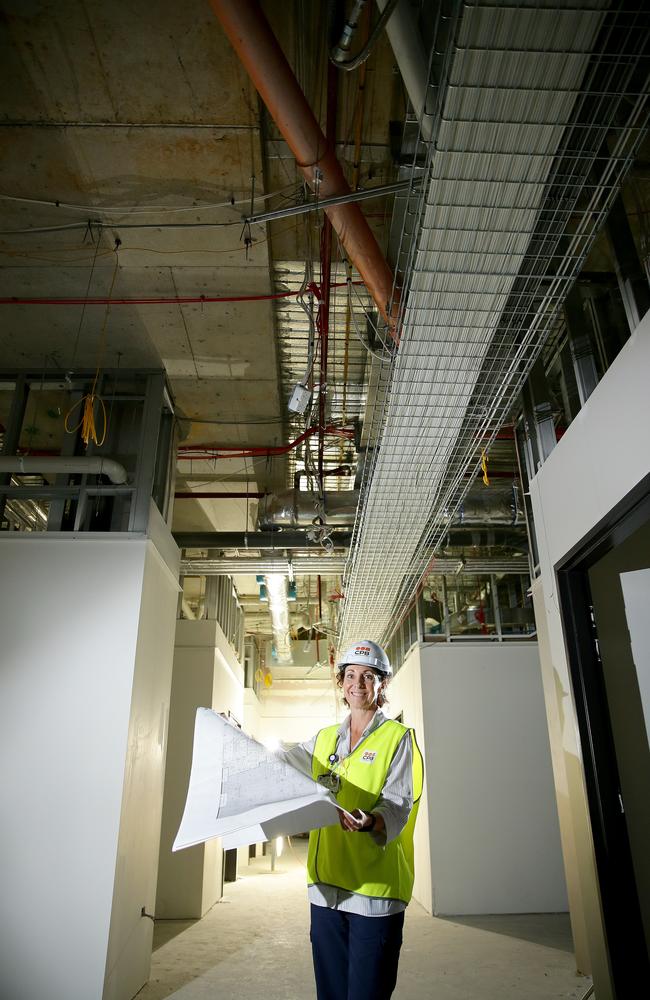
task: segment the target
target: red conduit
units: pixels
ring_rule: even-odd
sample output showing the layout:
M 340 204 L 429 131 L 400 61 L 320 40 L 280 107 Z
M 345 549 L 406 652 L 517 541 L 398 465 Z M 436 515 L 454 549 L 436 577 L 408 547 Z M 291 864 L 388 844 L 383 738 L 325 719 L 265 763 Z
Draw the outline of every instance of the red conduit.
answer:
M 194 296 L 159 297 L 141 298 L 123 298 L 93 297 L 85 299 L 80 297 L 58 298 L 42 298 L 0 297 L 0 305 L 112 305 L 187 304 L 220 303 L 275 300 L 291 297 L 296 297 L 301 294 L 301 290 L 293 291 L 255 295 L 227 296 L 208 296 L 204 295 Z M 338 282 L 330 287 L 345 287 L 348 282 Z M 310 292 L 319 294 L 319 289 L 315 286 L 308 288 Z M 356 285 L 362 285 L 363 281 L 352 281 Z
M 320 352 L 319 392 L 318 455 L 317 466 L 320 489 L 323 488 L 326 400 L 327 394 L 327 364 L 329 333 L 330 289 L 332 238 L 332 225 L 327 217 L 324 221 L 321 236 L 321 289 L 317 319 L 317 329 L 319 334 Z
M 322 585 L 321 576 L 317 575 L 317 597 L 318 601 L 319 627 L 322 623 Z M 320 646 L 319 633 L 317 630 L 316 635 L 316 653 L 317 663 L 320 663 Z
M 286 445 L 242 449 L 238 446 L 225 446 L 197 445 L 181 446 L 178 451 L 179 458 L 206 460 L 217 458 L 264 457 L 285 454 L 297 447 L 308 438 L 319 433 L 319 427 L 311 427 L 292 442 Z M 354 430 L 331 426 L 324 428 L 324 434 L 353 438 Z
M 326 214 L 323 223 L 321 242 L 321 292 L 317 322 L 320 335 L 319 417 L 318 464 L 318 478 L 320 490 L 324 491 L 324 476 L 325 415 L 326 409 L 329 327 L 330 309 L 332 240 L 332 222 Z M 334 147 L 336 136 L 336 119 L 338 88 L 337 70 L 328 59 L 327 86 L 326 137 L 328 144 Z

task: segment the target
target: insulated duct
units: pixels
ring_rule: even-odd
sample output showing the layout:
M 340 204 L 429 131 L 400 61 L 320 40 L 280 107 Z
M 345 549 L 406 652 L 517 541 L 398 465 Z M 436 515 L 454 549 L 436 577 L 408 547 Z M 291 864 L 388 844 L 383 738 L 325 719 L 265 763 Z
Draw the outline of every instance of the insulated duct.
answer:
M 513 483 L 506 486 L 496 485 L 473 487 L 456 509 L 450 512 L 448 524 L 455 526 L 490 528 L 492 526 L 525 526 L 525 519 L 523 510 L 519 500 L 519 488 Z
M 311 190 L 320 198 L 346 194 L 351 192 L 333 148 L 327 141 L 258 3 L 253 0 L 211 0 L 211 4 L 227 36 L 284 138 L 288 144 Z M 344 248 L 366 286 L 385 322 L 392 328 L 394 324 L 390 311 L 394 292 L 392 272 L 364 216 L 356 203 L 329 206 L 325 211 Z
M 262 529 L 308 526 L 320 523 L 333 526 L 346 526 L 354 523 L 359 497 L 358 491 L 325 492 L 322 502 L 317 494 L 293 489 L 273 495 L 259 512 L 259 524 Z M 513 526 L 526 524 L 519 498 L 519 488 L 515 483 L 499 484 L 487 487 L 482 484 L 472 487 L 460 506 L 450 511 L 446 519 L 449 525 L 470 527 Z
M 70 457 L 4 456 L 0 459 L 0 473 L 56 475 L 67 474 L 96 475 L 105 475 L 115 485 L 124 485 L 127 481 L 127 473 L 124 467 L 113 459 L 93 456 Z
M 264 579 L 267 591 L 269 611 L 271 618 L 275 649 L 278 663 L 287 664 L 292 663 L 291 643 L 289 631 L 289 611 L 287 593 L 287 577 L 280 574 L 268 574 Z
M 322 504 L 318 494 L 297 490 L 287 490 L 274 495 L 259 510 L 258 516 L 260 528 L 308 526 L 321 523 L 334 526 L 351 526 L 354 522 L 358 500 L 358 491 L 326 492 L 323 496 Z
M 408 0 L 399 0 L 387 23 L 385 30 L 389 40 L 412 107 L 420 125 L 422 137 L 428 141 L 432 135 L 432 116 L 426 109 L 429 72 L 429 67 L 414 14 Z M 390 0 L 376 0 L 378 9 L 383 12 Z

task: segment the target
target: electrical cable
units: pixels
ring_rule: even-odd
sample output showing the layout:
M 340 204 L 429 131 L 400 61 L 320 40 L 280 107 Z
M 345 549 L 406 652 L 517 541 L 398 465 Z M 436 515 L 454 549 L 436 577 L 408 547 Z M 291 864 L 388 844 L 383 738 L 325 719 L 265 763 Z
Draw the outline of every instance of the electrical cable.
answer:
M 0 297 L 0 305 L 107 305 L 144 305 L 167 304 L 200 304 L 230 302 L 265 301 L 296 297 L 300 294 L 300 290 L 255 295 L 225 296 L 209 296 L 205 295 L 193 296 L 134 298 L 118 298 L 111 300 L 105 297 L 83 298 L 79 297 L 59 298 L 42 298 Z M 343 286 L 347 282 L 341 282 L 331 287 Z M 351 284 L 364 284 L 360 281 L 355 281 Z
M 158 211 L 165 213 L 195 212 L 230 208 L 240 204 L 250 204 L 250 197 L 231 199 L 218 203 L 209 203 L 205 205 L 179 206 L 151 206 L 144 208 L 137 206 L 84 206 L 52 200 L 42 199 L 35 199 L 9 195 L 0 193 L 0 200 L 30 204 L 87 213 L 92 212 L 103 214 L 152 214 Z M 255 196 L 255 201 L 265 201 L 277 196 L 285 196 L 285 191 L 297 188 L 295 183 L 285 185 L 282 189 Z
M 391 354 L 386 355 L 382 355 L 374 351 L 364 340 L 358 326 L 355 313 L 351 306 L 351 292 L 349 288 L 350 314 L 355 335 L 367 353 L 383 364 L 392 362 L 395 356 Z M 361 306 L 367 319 L 368 315 L 360 299 Z M 349 285 L 353 284 L 350 280 Z
M 97 228 L 114 230 L 139 229 L 179 229 L 220 228 L 241 226 L 241 220 L 226 222 L 163 223 L 120 223 L 104 222 L 100 219 L 92 219 L 92 225 Z M 54 226 L 26 228 L 14 230 L 0 230 L 0 236 L 8 236 L 20 234 L 38 234 L 68 230 L 87 229 L 87 222 L 76 222 Z
M 488 458 L 484 449 L 481 454 L 481 460 L 482 480 L 485 486 L 489 486 L 490 482 L 488 474 Z
M 165 250 L 154 247 L 126 246 L 123 241 L 120 252 L 122 256 L 126 251 L 131 251 L 164 255 L 184 255 L 196 253 L 204 256 L 210 254 L 231 254 L 241 252 L 246 252 L 246 245 L 240 245 L 235 247 L 217 248 L 184 248 L 176 250 Z M 85 258 L 79 257 L 57 260 L 41 256 L 36 252 L 20 249 L 1 249 L 0 253 L 7 256 L 24 257 L 31 260 L 51 262 L 58 265 L 74 263 Z M 47 253 L 67 252 L 71 250 L 77 252 L 84 247 L 72 244 L 68 244 L 58 247 L 49 247 Z M 270 240 L 268 236 L 255 238 L 253 246 L 258 247 Z M 277 235 L 281 235 L 293 228 L 293 222 L 289 225 L 273 231 Z M 113 253 L 112 249 L 105 249 L 97 256 L 105 256 Z
M 197 380 L 201 379 L 199 372 L 193 345 L 191 339 L 185 315 L 180 304 L 179 307 L 179 312 L 181 321 L 194 366 Z M 178 290 L 175 279 L 173 267 L 169 266 L 169 272 L 175 295 L 178 296 Z
M 72 359 L 72 363 L 73 367 L 76 359 L 80 335 L 85 314 L 85 304 L 82 309 L 74 345 Z M 99 239 L 94 248 L 94 253 L 92 262 L 87 286 L 85 299 L 88 299 L 94 271 L 99 249 Z
M 139 230 L 145 229 L 164 230 L 207 229 L 216 229 L 240 226 L 242 222 L 241 218 L 237 220 L 217 222 L 158 222 L 154 223 L 113 221 L 104 221 L 98 218 L 91 219 L 93 226 L 100 229 Z M 85 229 L 89 223 L 83 222 L 74 222 L 54 226 L 36 227 L 30 227 L 12 230 L 0 230 L 0 236 L 41 234 L 61 231 Z M 257 220 L 248 218 L 244 220 L 245 231 L 250 232 L 250 226 L 265 226 L 267 219 Z M 316 201 L 312 205 L 313 210 L 318 210 L 318 205 Z M 252 203 L 249 198 L 250 211 L 253 215 Z M 248 236 L 249 244 L 255 242 Z
M 42 256 L 35 252 L 16 250 L 1 250 L 2 256 L 21 258 L 42 263 L 52 264 L 58 267 L 72 265 L 82 262 L 87 265 L 88 260 L 87 256 L 80 257 L 58 258 L 60 259 Z M 104 257 L 111 254 L 113 250 L 107 249 L 98 253 L 97 257 Z M 15 266 L 25 269 L 24 265 L 20 264 L 14 265 L 4 265 L 4 267 Z M 50 248 L 48 252 L 56 252 L 57 248 Z M 66 248 L 65 252 L 69 252 Z
M 64 424 L 66 433 L 75 434 L 80 428 L 82 441 L 87 447 L 91 440 L 96 446 L 101 447 L 106 439 L 107 429 L 107 416 L 106 409 L 103 399 L 96 392 L 97 384 L 104 353 L 105 337 L 110 309 L 110 301 L 119 268 L 119 240 L 116 240 L 115 253 L 115 263 L 102 330 L 100 334 L 98 360 L 92 387 L 90 392 L 82 397 L 73 404 L 65 415 Z M 100 405 L 103 421 L 103 429 L 100 440 L 98 440 L 94 411 L 96 401 Z M 73 427 L 69 427 L 69 419 L 77 407 L 82 407 L 81 420 Z
M 307 365 L 305 373 L 300 382 L 306 386 L 313 370 L 316 355 L 315 348 L 315 323 L 313 309 L 313 305 L 314 293 L 313 289 L 314 283 L 311 257 L 308 257 L 305 263 L 305 268 L 303 280 L 297 298 L 299 304 L 307 316 L 309 327 L 308 347 L 307 356 Z M 309 291 L 310 299 L 309 303 L 305 301 L 305 292 Z

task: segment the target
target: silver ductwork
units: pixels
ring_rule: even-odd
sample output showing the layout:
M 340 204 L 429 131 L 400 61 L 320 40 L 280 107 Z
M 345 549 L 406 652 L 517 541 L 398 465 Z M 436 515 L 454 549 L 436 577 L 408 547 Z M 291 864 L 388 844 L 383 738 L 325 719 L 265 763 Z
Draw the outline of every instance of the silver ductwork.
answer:
M 358 502 L 359 491 L 325 492 L 322 504 L 318 494 L 295 490 L 288 490 L 272 496 L 260 511 L 259 518 L 260 528 L 285 527 L 302 527 L 321 523 L 331 526 L 353 525 Z M 519 489 L 516 483 L 485 486 L 481 484 L 473 487 L 458 508 L 450 512 L 448 519 L 449 525 L 467 527 L 516 526 L 525 524 L 523 511 L 519 498 Z
M 385 29 L 389 40 L 407 93 L 415 114 L 419 122 L 422 136 L 427 141 L 432 138 L 432 114 L 426 110 L 429 73 L 429 65 L 413 11 L 407 0 L 400 0 L 388 21 Z M 383 12 L 389 0 L 376 0 L 378 9 Z
M 324 524 L 330 526 L 349 526 L 354 523 L 359 495 L 357 491 L 326 492 L 321 503 L 320 494 L 296 490 L 288 490 L 269 497 L 264 505 L 260 505 L 258 517 L 260 530 L 275 527 L 288 527 L 307 526 L 315 524 Z
M 449 524 L 455 526 L 475 527 L 506 526 L 525 526 L 525 517 L 519 498 L 519 488 L 514 482 L 505 486 L 501 485 L 479 486 L 472 488 L 461 503 L 449 518 Z
M 279 574 L 269 574 L 264 577 L 268 598 L 269 612 L 271 617 L 274 643 L 278 663 L 285 664 L 292 663 L 291 643 L 289 629 L 289 611 L 287 593 L 287 576 Z

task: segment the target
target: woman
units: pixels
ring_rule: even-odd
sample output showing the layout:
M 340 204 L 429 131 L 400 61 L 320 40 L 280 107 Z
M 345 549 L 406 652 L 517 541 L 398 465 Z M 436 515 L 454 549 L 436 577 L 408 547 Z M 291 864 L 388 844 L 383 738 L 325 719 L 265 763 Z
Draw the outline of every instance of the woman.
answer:
M 313 739 L 286 752 L 286 759 L 331 789 L 341 806 L 340 825 L 311 831 L 307 866 L 311 909 L 311 938 L 318 1000 L 387 1000 L 395 988 L 405 909 L 411 897 L 413 882 L 413 829 L 422 788 L 422 759 L 412 731 L 384 715 L 385 689 L 393 673 L 385 650 L 370 640 L 361 640 L 347 650 L 338 664 L 337 682 L 350 713 L 343 723 L 321 730 Z

